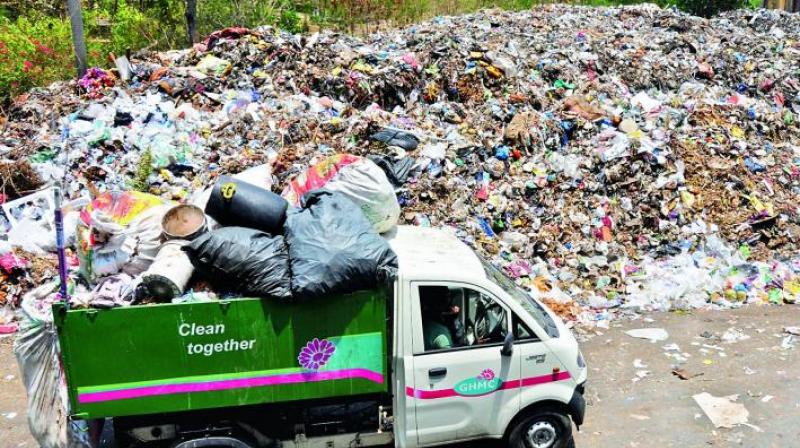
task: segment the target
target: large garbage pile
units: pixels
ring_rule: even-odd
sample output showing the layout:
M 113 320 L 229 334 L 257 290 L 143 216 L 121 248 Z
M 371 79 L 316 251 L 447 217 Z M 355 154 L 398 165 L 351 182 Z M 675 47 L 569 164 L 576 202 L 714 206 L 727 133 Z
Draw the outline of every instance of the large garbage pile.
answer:
M 108 192 L 138 190 L 172 201 L 204 205 L 217 178 L 262 166 L 244 177 L 263 188 L 270 188 L 296 207 L 304 194 L 342 177 L 338 191 L 346 195 L 353 182 L 364 191 L 377 176 L 394 184 L 401 212 L 377 185 L 359 206 L 378 233 L 390 228 L 397 213 L 402 224 L 448 227 L 568 319 L 603 325 L 613 314 L 630 310 L 737 306 L 741 303 L 794 303 L 800 290 L 797 238 L 800 164 L 797 116 L 800 111 L 800 16 L 774 11 L 736 11 L 708 20 L 645 5 L 615 8 L 544 7 L 524 12 L 487 11 L 460 17 L 446 17 L 363 39 L 330 32 L 295 36 L 269 28 L 221 30 L 191 49 L 117 59 L 115 70 L 93 70 L 79 81 L 35 90 L 15 100 L 0 146 L 8 243 L 1 243 L 4 301 L 13 305 L 29 287 L 54 274 L 47 200 L 29 194 L 38 187 L 62 180 L 75 211 Z M 251 245 L 284 252 L 283 244 L 247 234 Z M 196 248 L 216 252 L 232 235 L 223 235 Z M 252 280 L 252 284 L 291 290 L 295 286 Z M 355 163 L 368 166 L 353 175 L 345 166 Z M 70 240 L 77 255 L 81 234 Z

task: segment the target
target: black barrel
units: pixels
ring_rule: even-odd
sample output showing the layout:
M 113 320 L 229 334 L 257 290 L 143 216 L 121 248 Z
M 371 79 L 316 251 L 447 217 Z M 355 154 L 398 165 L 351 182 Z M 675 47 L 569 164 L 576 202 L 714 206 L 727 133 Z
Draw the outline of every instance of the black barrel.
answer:
M 224 226 L 237 226 L 260 230 L 272 234 L 282 234 L 288 203 L 284 198 L 272 192 L 228 176 L 220 176 L 214 187 L 204 212 Z

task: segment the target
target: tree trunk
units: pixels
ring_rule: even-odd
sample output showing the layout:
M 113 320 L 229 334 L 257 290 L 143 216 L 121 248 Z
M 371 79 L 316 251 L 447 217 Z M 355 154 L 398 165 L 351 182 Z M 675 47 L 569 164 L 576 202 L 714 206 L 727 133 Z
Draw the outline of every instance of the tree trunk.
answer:
M 68 12 L 70 17 L 73 45 L 75 54 L 77 74 L 79 78 L 85 74 L 87 69 L 87 53 L 84 35 L 83 21 L 80 0 L 67 0 Z
M 185 13 L 187 28 L 187 32 L 189 43 L 189 45 L 193 45 L 197 41 L 196 30 L 196 0 L 186 0 L 186 9 Z

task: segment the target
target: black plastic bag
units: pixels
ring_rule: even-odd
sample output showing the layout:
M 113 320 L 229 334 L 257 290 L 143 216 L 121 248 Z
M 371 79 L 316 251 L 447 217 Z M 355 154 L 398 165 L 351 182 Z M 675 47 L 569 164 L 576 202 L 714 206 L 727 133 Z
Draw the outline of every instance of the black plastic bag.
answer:
M 386 174 L 390 182 L 397 188 L 403 186 L 407 181 L 411 174 L 415 161 L 415 160 L 410 157 L 406 156 L 396 161 L 392 161 L 389 157 L 378 155 L 369 155 L 368 158 L 380 167 Z
M 292 276 L 291 287 L 294 298 L 307 298 L 318 297 L 334 293 L 344 293 L 374 288 L 384 283 L 386 279 L 394 275 L 398 266 L 397 257 L 383 238 L 373 230 L 372 226 L 356 204 L 340 193 L 318 190 L 305 195 L 302 209 L 288 213 L 284 234 L 288 245 Z
M 291 297 L 288 251 L 284 238 L 280 236 L 273 236 L 257 230 L 239 227 L 225 227 L 202 235 L 183 248 L 188 254 L 195 268 L 203 274 L 217 286 L 227 291 L 254 296 L 286 299 Z
M 117 111 L 114 118 L 114 127 L 122 126 L 126 126 L 130 125 L 133 121 L 133 117 L 130 113 Z
M 370 139 L 382 142 L 389 146 L 397 146 L 402 148 L 407 151 L 413 151 L 419 144 L 419 139 L 414 134 L 400 130 L 388 129 L 383 129 L 371 135 Z

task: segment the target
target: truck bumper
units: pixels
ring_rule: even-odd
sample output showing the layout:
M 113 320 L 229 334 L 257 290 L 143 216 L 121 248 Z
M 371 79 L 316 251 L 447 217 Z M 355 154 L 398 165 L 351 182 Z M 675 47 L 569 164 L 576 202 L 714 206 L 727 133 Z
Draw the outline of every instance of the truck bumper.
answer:
M 575 424 L 578 428 L 583 424 L 585 415 L 586 405 L 584 397 L 585 387 L 585 382 L 580 384 L 576 387 L 572 397 L 568 405 L 570 414 Z

